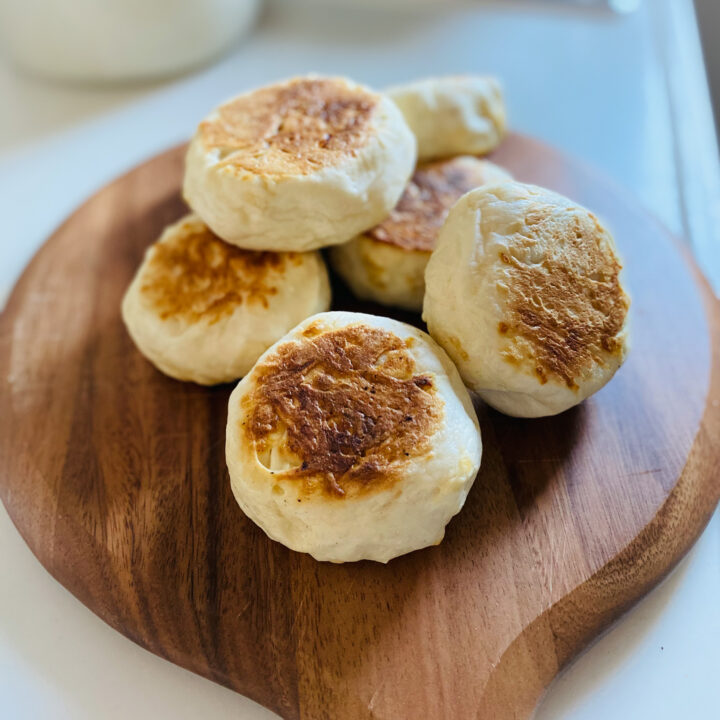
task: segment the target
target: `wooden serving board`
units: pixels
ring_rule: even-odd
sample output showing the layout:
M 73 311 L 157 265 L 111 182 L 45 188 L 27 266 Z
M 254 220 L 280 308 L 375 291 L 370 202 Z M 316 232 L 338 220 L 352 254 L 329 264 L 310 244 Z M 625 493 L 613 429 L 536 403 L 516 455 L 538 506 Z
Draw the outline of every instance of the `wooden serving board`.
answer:
M 166 379 L 137 353 L 118 314 L 121 298 L 146 248 L 184 210 L 179 196 L 183 148 L 168 151 L 112 183 L 84 204 L 44 245 L 19 281 L 0 320 L 0 494 L 21 535 L 53 576 L 110 625 L 156 654 L 245 694 L 287 718 L 488 719 L 528 718 L 546 686 L 567 662 L 672 568 L 700 533 L 720 495 L 720 325 L 718 307 L 706 285 L 665 231 L 620 191 L 567 157 L 530 139 L 513 134 L 493 156 L 519 177 L 561 191 L 599 213 L 613 228 L 625 259 L 633 303 L 634 347 L 628 362 L 605 389 L 582 405 L 555 418 L 519 421 L 478 406 L 484 444 L 483 465 L 463 512 L 450 523 L 444 543 L 382 565 L 366 562 L 339 566 L 317 562 L 271 541 L 242 514 L 232 497 L 224 459 L 224 430 L 230 385 L 210 389 Z M 354 300 L 337 284 L 336 307 L 368 310 Z

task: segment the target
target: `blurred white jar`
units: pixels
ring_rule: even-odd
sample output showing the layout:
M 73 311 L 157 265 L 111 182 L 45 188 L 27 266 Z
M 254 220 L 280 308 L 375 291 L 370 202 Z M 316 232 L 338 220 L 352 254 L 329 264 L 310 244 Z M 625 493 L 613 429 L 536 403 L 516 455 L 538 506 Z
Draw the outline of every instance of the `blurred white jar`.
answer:
M 0 0 L 0 50 L 19 66 L 37 75 L 81 81 L 133 80 L 153 78 L 179 73 L 205 63 L 221 53 L 254 23 L 261 0 Z

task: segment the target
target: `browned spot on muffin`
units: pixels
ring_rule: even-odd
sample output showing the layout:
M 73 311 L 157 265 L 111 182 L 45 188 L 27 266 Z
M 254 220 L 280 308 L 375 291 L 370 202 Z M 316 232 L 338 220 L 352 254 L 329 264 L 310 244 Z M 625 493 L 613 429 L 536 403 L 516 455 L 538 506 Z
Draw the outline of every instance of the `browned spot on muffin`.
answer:
M 323 323 L 318 320 L 311 322 L 307 327 L 305 327 L 302 333 L 303 336 L 309 338 L 317 337 L 318 335 L 322 334 L 323 330 Z
M 218 148 L 227 165 L 236 169 L 265 175 L 308 174 L 339 161 L 345 156 L 352 155 L 367 143 L 373 114 L 377 105 L 377 96 L 361 89 L 348 87 L 344 82 L 330 79 L 301 79 L 284 84 L 260 89 L 232 101 L 220 107 L 215 117 L 202 123 L 199 130 L 206 148 Z
M 498 169 L 486 162 L 469 156 L 464 156 L 421 165 L 417 168 L 396 207 L 384 221 L 366 233 L 370 238 L 408 250 L 431 252 L 436 245 L 438 233 L 454 203 L 468 191 L 485 183 L 499 175 Z
M 275 478 L 301 482 L 304 493 L 318 492 L 340 498 L 387 488 L 394 483 L 409 460 L 428 452 L 430 439 L 442 417 L 442 400 L 437 397 L 432 376 L 415 373 L 415 363 L 404 342 L 391 332 L 358 324 L 281 345 L 256 371 L 256 385 L 243 399 L 247 419 L 241 430 L 260 456 L 267 456 L 272 448 L 292 457 L 291 469 L 275 472 Z
M 153 246 L 142 272 L 141 292 L 163 320 L 176 317 L 191 322 L 202 320 L 211 324 L 232 313 L 237 306 L 244 303 L 261 305 L 268 308 L 268 299 L 277 293 L 276 280 L 285 263 L 293 261 L 296 254 L 248 251 L 224 243 L 200 221 L 187 221 L 170 237 Z
M 530 362 L 534 374 L 544 385 L 552 375 L 572 389 L 578 389 L 578 382 L 597 365 L 605 365 L 608 355 L 621 354 L 624 348 L 617 336 L 623 327 L 629 307 L 629 299 L 621 287 L 619 277 L 621 266 L 614 252 L 607 232 L 591 214 L 577 213 L 568 216 L 549 205 L 539 203 L 531 206 L 525 217 L 528 232 L 509 238 L 508 253 L 501 253 L 501 258 L 508 267 L 502 272 L 501 289 L 507 296 L 507 316 L 498 324 L 498 331 L 510 341 L 501 353 L 506 361 L 516 364 Z M 532 256 L 536 247 L 543 248 L 542 257 Z
M 462 344 L 459 338 L 453 335 L 448 335 L 444 333 L 440 333 L 442 340 L 442 344 L 446 346 L 447 344 L 451 345 L 454 350 L 456 355 L 464 361 L 469 361 L 469 356 Z

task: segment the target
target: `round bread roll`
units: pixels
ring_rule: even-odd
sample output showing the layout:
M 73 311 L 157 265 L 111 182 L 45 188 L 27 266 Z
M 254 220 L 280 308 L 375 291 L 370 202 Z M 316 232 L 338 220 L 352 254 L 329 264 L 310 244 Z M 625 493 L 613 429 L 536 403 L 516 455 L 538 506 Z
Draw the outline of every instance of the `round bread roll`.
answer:
M 246 251 L 227 244 L 215 236 L 198 217 L 190 215 L 166 228 L 159 240 L 150 247 L 123 299 L 122 315 L 130 335 L 138 348 L 159 370 L 172 377 L 209 385 L 234 380 L 247 373 L 260 355 L 291 328 L 306 317 L 327 309 L 330 304 L 330 290 L 326 267 L 319 253 L 278 253 Z
M 532 417 L 557 414 L 577 404 L 604 386 L 622 364 L 627 353 L 629 299 L 622 285 L 621 266 L 611 234 L 592 213 L 560 195 L 538 187 L 515 182 L 486 185 L 465 195 L 450 211 L 426 271 L 426 291 L 423 316 L 430 332 L 454 360 L 466 384 L 490 405 L 511 416 Z
M 305 251 L 346 241 L 382 220 L 398 201 L 417 160 L 415 140 L 397 107 L 387 98 L 344 78 L 300 77 L 243 94 L 219 107 L 201 123 L 188 148 L 183 191 L 187 202 L 219 237 L 242 248 L 279 251 Z
M 342 562 L 366 559 L 383 562 L 417 549 L 441 542 L 447 522 L 461 509 L 480 465 L 481 439 L 471 399 L 451 361 L 428 335 L 409 325 L 385 317 L 333 311 L 310 317 L 267 351 L 234 390 L 229 401 L 226 454 L 233 492 L 243 511 L 273 539 L 323 561 Z
M 417 153 L 420 160 L 464 154 L 482 155 L 494 149 L 504 137 L 506 130 L 506 113 L 500 84 L 494 78 L 478 76 L 451 76 L 447 77 L 430 78 L 390 88 L 386 92 L 401 110 L 410 128 L 417 138 Z
M 422 310 L 425 287 L 424 278 L 425 268 L 436 243 L 438 232 L 453 204 L 466 192 L 485 183 L 512 179 L 510 174 L 495 164 L 469 156 L 461 156 L 452 159 L 426 164 L 417 168 L 396 207 L 382 223 L 344 244 L 330 249 L 331 264 L 349 286 L 357 297 L 418 312 Z

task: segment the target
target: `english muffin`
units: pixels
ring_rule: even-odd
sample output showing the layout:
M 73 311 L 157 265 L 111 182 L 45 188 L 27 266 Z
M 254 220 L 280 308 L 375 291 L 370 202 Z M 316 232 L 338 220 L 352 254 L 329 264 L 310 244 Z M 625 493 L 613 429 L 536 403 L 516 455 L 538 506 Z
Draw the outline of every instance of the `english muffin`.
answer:
M 244 375 L 266 349 L 300 321 L 330 306 L 330 291 L 326 268 L 319 253 L 281 253 L 246 251 L 228 244 L 217 238 L 197 216 L 190 215 L 165 229 L 159 240 L 150 247 L 123 299 L 122 315 L 130 335 L 138 348 L 158 369 L 174 378 L 205 384 L 228 382 Z
M 389 99 L 347 79 L 310 76 L 297 78 L 242 94 L 216 109 L 199 126 L 187 152 L 184 185 L 184 198 L 218 236 L 230 243 L 249 249 L 281 251 L 305 251 L 346 241 L 380 221 L 395 206 L 416 163 L 416 142 L 397 107 Z
M 438 233 L 452 205 L 466 192 L 485 183 L 512 179 L 510 174 L 493 163 L 468 156 L 462 156 L 418 166 L 396 207 L 383 222 L 345 244 L 331 248 L 330 259 L 334 268 L 358 297 L 414 311 L 421 311 L 425 287 L 424 280 L 425 267 L 436 242 Z
M 273 539 L 323 561 L 342 562 L 367 559 L 381 562 L 441 541 L 447 521 L 461 509 L 480 465 L 481 443 L 477 420 L 468 393 L 451 361 L 426 333 L 389 318 L 333 311 L 309 318 L 270 348 L 234 390 L 229 401 L 226 454 L 233 492 L 242 510 Z
M 400 109 L 417 140 L 417 151 L 419 160 L 465 154 L 481 155 L 487 153 L 497 146 L 506 133 L 506 112 L 500 84 L 494 78 L 470 75 L 429 78 L 390 88 L 386 92 Z
M 442 345 L 455 362 L 466 384 L 490 405 L 509 415 L 530 417 L 558 414 L 604 387 L 624 361 L 628 348 L 628 322 L 629 298 L 623 287 L 620 262 L 612 235 L 591 212 L 559 194 L 532 185 L 510 182 L 486 185 L 465 195 L 450 211 L 426 271 L 426 290 L 423 316 L 433 337 Z

